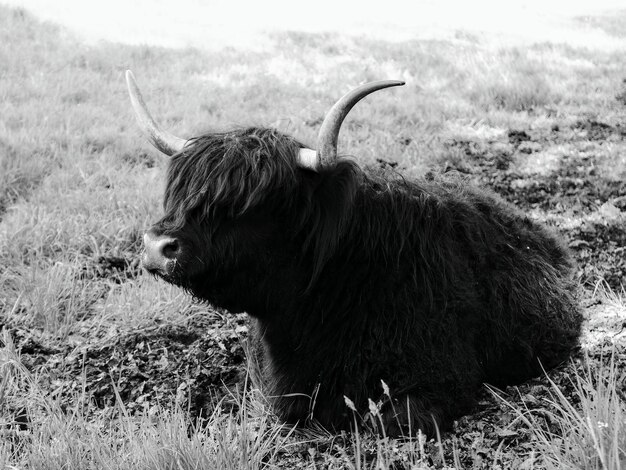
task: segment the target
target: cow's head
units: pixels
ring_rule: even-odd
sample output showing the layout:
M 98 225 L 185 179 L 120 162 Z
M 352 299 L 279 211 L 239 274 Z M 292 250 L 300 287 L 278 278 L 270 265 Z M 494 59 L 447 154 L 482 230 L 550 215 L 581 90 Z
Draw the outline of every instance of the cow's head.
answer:
M 307 148 L 295 139 L 273 129 L 251 128 L 219 133 L 211 133 L 188 140 L 181 139 L 161 130 L 148 111 L 132 74 L 129 70 L 126 75 L 131 101 L 139 124 L 155 147 L 171 158 L 164 201 L 165 216 L 150 228 L 144 237 L 145 251 L 143 262 L 145 269 L 169 282 L 182 286 L 198 297 L 231 309 L 240 309 L 232 298 L 234 289 L 241 293 L 263 287 L 252 283 L 271 278 L 278 281 L 289 279 L 289 285 L 298 285 L 298 276 L 309 279 L 336 239 L 351 195 L 354 191 L 354 163 L 337 159 L 337 140 L 341 124 L 352 107 L 361 99 L 376 90 L 405 84 L 400 81 L 384 81 L 368 83 L 349 92 L 332 107 L 322 123 L 318 138 L 317 151 Z M 310 247 L 317 252 L 308 273 L 299 272 L 294 266 L 303 267 L 302 256 Z

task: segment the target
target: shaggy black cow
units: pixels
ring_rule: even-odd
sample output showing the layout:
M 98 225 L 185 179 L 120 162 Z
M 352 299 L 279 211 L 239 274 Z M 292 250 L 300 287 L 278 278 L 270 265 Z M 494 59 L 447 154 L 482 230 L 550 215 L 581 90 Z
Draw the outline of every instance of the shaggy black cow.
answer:
M 343 118 L 357 101 L 374 90 L 403 84 L 392 80 L 367 84 L 346 95 L 330 110 L 321 127 L 317 152 L 306 148 L 297 140 L 274 129 L 250 128 L 204 135 L 185 141 L 160 130 L 147 111 L 131 72 L 126 75 L 137 119 L 157 148 L 171 157 L 164 202 L 165 216 L 145 234 L 144 266 L 148 271 L 189 291 L 197 298 L 233 312 L 246 312 L 256 319 L 255 337 L 261 350 L 264 378 L 277 415 L 286 421 L 303 423 L 312 418 L 329 428 L 349 428 L 354 418 L 343 397 L 351 398 L 361 415 L 368 411 L 368 399 L 383 400 L 380 415 L 388 433 L 398 434 L 419 428 L 429 433 L 448 426 L 454 418 L 469 410 L 482 383 L 501 385 L 519 383 L 565 360 L 577 343 L 581 318 L 573 297 L 572 266 L 567 252 L 555 236 L 491 192 L 469 185 L 461 176 L 447 174 L 408 182 L 400 176 L 362 169 L 354 160 L 336 157 L 336 141 Z M 390 388 L 391 401 L 383 392 L 383 380 Z

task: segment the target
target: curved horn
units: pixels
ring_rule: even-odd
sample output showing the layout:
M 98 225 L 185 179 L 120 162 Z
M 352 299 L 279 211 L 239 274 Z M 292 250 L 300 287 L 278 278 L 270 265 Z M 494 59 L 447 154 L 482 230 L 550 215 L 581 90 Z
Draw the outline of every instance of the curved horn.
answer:
M 126 79 L 132 106 L 134 110 L 137 121 L 140 127 L 154 147 L 163 153 L 169 156 L 173 155 L 182 151 L 187 141 L 161 130 L 148 111 L 133 74 L 130 70 L 126 70 Z
M 378 90 L 390 87 L 404 85 L 405 81 L 391 80 L 384 80 L 364 84 L 354 89 L 346 94 L 336 102 L 327 114 L 321 126 L 318 137 L 317 150 L 317 165 L 322 166 L 333 163 L 336 159 L 337 155 L 337 140 L 341 125 L 347 115 L 354 105 L 366 96 Z

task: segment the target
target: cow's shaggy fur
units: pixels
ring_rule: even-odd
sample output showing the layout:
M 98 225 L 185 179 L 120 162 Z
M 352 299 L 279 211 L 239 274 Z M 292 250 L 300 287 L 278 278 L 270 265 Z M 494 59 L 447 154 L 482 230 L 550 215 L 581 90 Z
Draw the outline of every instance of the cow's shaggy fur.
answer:
M 353 414 L 345 405 L 344 396 L 350 398 L 363 415 L 368 409 L 368 399 L 384 399 L 382 381 L 388 385 L 395 401 L 387 401 L 381 412 L 387 431 L 396 434 L 419 427 L 427 433 L 449 426 L 453 418 L 470 410 L 481 383 L 501 385 L 519 383 L 565 360 L 577 343 L 581 318 L 574 299 L 569 255 L 555 236 L 491 192 L 471 185 L 454 173 L 409 182 L 397 174 L 383 174 L 362 170 L 348 158 L 316 173 L 296 165 L 299 142 L 274 130 L 254 128 L 198 137 L 170 162 L 164 205 L 166 215 L 151 230 L 175 236 L 183 247 L 174 272 L 165 279 L 185 288 L 196 297 L 235 312 L 246 311 L 256 320 L 255 334 L 262 352 L 264 377 L 277 414 L 288 422 L 304 422 L 312 417 L 329 428 L 346 428 L 353 422 Z

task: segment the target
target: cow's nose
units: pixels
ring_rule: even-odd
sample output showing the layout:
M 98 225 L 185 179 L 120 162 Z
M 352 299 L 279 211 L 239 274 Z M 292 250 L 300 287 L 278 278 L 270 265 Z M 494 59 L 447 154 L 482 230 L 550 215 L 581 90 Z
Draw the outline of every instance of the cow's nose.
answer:
M 165 275 L 170 274 L 177 260 L 180 253 L 180 244 L 176 238 L 166 235 L 158 235 L 149 230 L 144 236 L 144 242 L 145 250 L 143 258 L 143 267 L 148 271 L 152 273 Z

